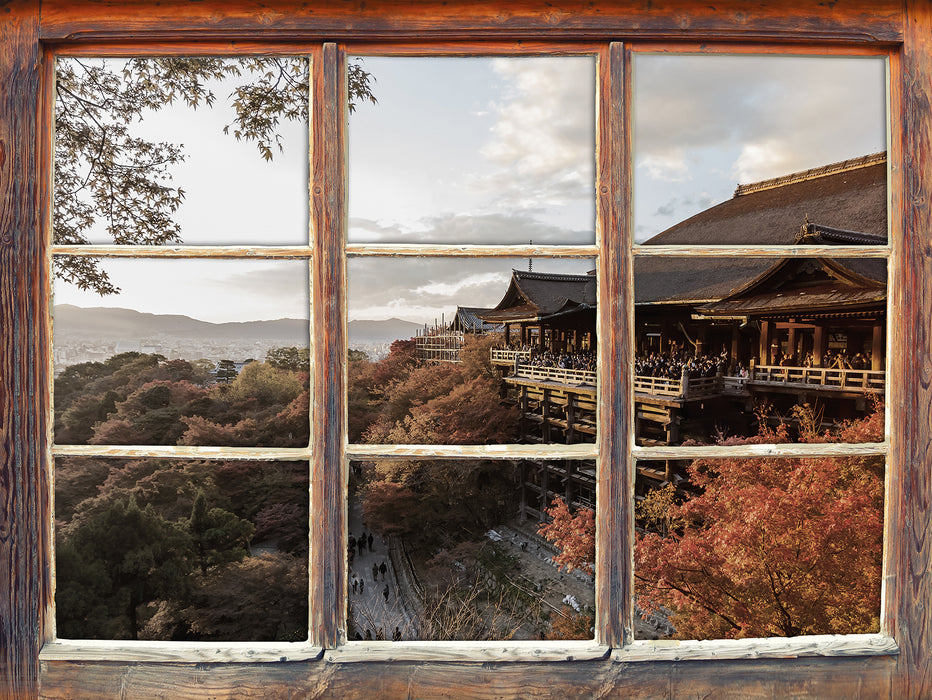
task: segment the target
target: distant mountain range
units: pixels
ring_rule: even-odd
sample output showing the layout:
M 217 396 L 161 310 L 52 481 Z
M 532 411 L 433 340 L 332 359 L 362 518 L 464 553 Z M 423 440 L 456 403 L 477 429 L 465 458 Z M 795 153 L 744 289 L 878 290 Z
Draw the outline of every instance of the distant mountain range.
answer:
M 308 342 L 308 321 L 301 319 L 282 319 L 241 322 L 213 323 L 199 320 L 183 315 L 151 314 L 128 309 L 99 307 L 85 308 L 67 304 L 54 306 L 54 329 L 59 342 L 67 338 L 97 340 L 101 342 L 156 339 L 167 337 L 190 341 L 216 342 L 231 341 L 275 342 L 305 347 Z M 379 344 L 412 337 L 422 325 L 394 318 L 386 321 L 358 320 L 348 323 L 349 345 Z

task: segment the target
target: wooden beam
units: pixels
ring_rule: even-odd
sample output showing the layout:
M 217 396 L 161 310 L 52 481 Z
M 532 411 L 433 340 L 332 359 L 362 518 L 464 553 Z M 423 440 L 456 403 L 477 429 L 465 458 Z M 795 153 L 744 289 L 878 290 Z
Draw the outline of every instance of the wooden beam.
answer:
M 633 268 L 630 250 L 633 225 L 627 200 L 632 182 L 630 170 L 626 165 L 631 155 L 631 58 L 620 43 L 614 43 L 600 56 L 598 91 L 597 235 L 603 247 L 598 266 L 599 298 L 597 315 L 599 366 L 598 442 L 596 529 L 596 625 L 601 643 L 617 647 L 633 638 L 633 601 L 628 592 L 633 581 L 633 464 L 628 447 L 633 444 L 633 408 L 631 380 L 633 319 L 628 311 L 633 307 Z
M 932 5 L 926 0 L 905 1 L 906 34 L 902 53 L 891 62 L 891 125 L 897 125 L 891 145 L 892 199 L 890 210 L 903 216 L 891 216 L 894 253 L 891 263 L 889 371 L 893 380 L 888 404 L 890 432 L 885 527 L 885 570 L 882 606 L 892 614 L 882 621 L 882 631 L 896 638 L 901 650 L 892 697 L 915 698 L 932 696 L 932 500 L 932 336 L 929 332 L 929 320 L 932 316 L 932 250 L 929 246 L 929 233 L 932 229 L 932 48 Z
M 311 264 L 311 397 L 311 422 L 310 541 L 310 641 L 315 644 L 330 648 L 345 639 L 346 581 L 345 543 L 347 539 L 346 507 L 345 409 L 346 357 L 345 294 L 346 264 L 343 249 L 345 190 L 345 56 L 337 44 L 328 43 L 312 58 L 311 185 L 312 241 L 316 254 Z
M 749 3 L 742 0 L 724 0 L 714 3 L 697 3 L 680 0 L 565 0 L 559 4 L 540 0 L 512 0 L 506 4 L 473 0 L 453 3 L 442 0 L 385 0 L 375 3 L 358 0 L 319 0 L 311 4 L 300 0 L 263 1 L 259 0 L 163 0 L 156 5 L 146 0 L 89 0 L 79 3 L 68 0 L 42 0 L 42 38 L 47 41 L 156 41 L 177 39 L 180 32 L 187 39 L 254 40 L 257 35 L 280 40 L 348 40 L 364 38 L 369 41 L 406 39 L 418 41 L 539 40 L 544 32 L 549 39 L 568 41 L 649 39 L 653 40 L 788 41 L 827 44 L 893 44 L 903 36 L 901 4 L 890 0 L 836 0 L 831 3 L 791 0 Z
M 247 672 L 240 664 L 171 664 L 43 662 L 43 698 L 72 698 L 163 697 L 168 690 L 174 700 L 210 698 L 339 697 L 345 700 L 400 697 L 433 698 L 460 696 L 481 699 L 574 697 L 719 697 L 726 695 L 760 698 L 907 698 L 891 693 L 891 675 L 897 657 L 743 659 L 738 661 L 681 661 L 621 663 L 609 660 L 579 660 L 548 663 L 534 660 L 507 662 L 374 662 L 385 654 L 360 656 L 360 663 L 311 662 L 252 665 Z
M 37 693 L 38 650 L 51 633 L 49 528 L 51 519 L 46 464 L 48 367 L 36 359 L 47 357 L 47 279 L 45 269 L 46 242 L 41 217 L 44 188 L 40 177 L 42 157 L 38 147 L 43 99 L 40 90 L 43 63 L 38 42 L 39 2 L 30 0 L 13 0 L 0 7 L 0 222 L 0 430 L 0 697 L 29 697 Z

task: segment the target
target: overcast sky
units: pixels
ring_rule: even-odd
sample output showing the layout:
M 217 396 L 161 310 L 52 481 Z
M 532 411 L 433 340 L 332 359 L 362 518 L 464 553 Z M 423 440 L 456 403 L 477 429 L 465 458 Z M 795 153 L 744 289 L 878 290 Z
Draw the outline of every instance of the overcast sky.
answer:
M 585 57 L 511 58 L 366 58 L 363 66 L 372 73 L 377 104 L 360 104 L 349 125 L 349 241 L 354 242 L 405 242 L 578 244 L 594 242 L 593 176 L 595 156 L 594 59 Z M 735 186 L 885 149 L 884 61 L 877 59 L 687 56 L 637 56 L 635 60 L 635 220 L 637 240 L 644 240 L 702 209 L 731 197 Z M 179 215 L 184 242 L 194 244 L 301 244 L 307 237 L 307 136 L 302 125 L 285 125 L 286 152 L 267 165 L 253 147 L 221 133 L 232 117 L 220 98 L 215 108 L 193 111 L 181 106 L 153 114 L 140 125 L 147 137 L 184 143 L 188 161 L 175 171 L 175 181 L 189 193 Z M 119 306 L 159 313 L 181 313 L 211 321 L 307 316 L 307 265 L 289 261 L 108 261 L 104 264 L 123 294 L 102 298 L 59 282 L 55 286 L 56 302 L 92 306 Z M 527 269 L 527 260 L 416 260 L 356 259 L 349 262 L 349 319 L 398 317 L 428 323 L 460 306 L 494 306 L 504 293 L 512 266 Z M 593 261 L 534 260 L 535 271 L 587 271 Z M 231 89 L 220 84 L 213 91 L 222 99 Z

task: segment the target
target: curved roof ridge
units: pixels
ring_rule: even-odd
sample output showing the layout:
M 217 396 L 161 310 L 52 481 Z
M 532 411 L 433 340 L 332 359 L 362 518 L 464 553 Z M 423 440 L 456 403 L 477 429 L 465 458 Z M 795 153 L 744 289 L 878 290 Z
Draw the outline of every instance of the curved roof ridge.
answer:
M 870 166 L 886 161 L 886 152 L 884 151 L 818 167 L 748 184 L 739 184 L 734 193 L 734 198 L 763 190 L 777 188 L 786 185 Z
M 560 281 L 569 280 L 584 281 L 592 279 L 592 275 L 588 274 L 564 273 L 546 273 L 529 271 L 515 270 L 513 272 L 515 276 L 524 279 L 528 279 L 552 281 Z

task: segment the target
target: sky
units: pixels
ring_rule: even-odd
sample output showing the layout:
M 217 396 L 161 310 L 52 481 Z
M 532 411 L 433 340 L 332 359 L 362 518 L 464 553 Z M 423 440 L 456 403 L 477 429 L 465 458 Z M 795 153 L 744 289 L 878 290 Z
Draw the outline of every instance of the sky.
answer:
M 362 66 L 372 74 L 376 104 L 362 102 L 350 117 L 348 133 L 348 240 L 353 243 L 482 243 L 589 244 L 594 242 L 595 58 L 586 57 L 430 58 L 362 57 Z M 731 197 L 735 186 L 886 149 L 885 65 L 883 59 L 684 55 L 637 55 L 634 62 L 634 211 L 636 240 L 641 241 L 702 210 Z M 184 144 L 188 159 L 173 175 L 188 194 L 179 216 L 186 244 L 300 244 L 307 240 L 307 136 L 303 125 L 286 125 L 285 152 L 266 164 L 251 144 L 238 143 L 221 131 L 231 115 L 223 100 L 233 86 L 214 85 L 218 106 L 194 111 L 181 106 L 155 113 L 139 124 L 146 136 Z M 85 306 L 120 306 L 156 313 L 181 313 L 214 322 L 284 317 L 307 318 L 307 264 L 291 261 L 182 261 L 106 260 L 104 265 L 123 293 L 103 298 L 57 281 L 54 301 Z M 422 323 L 452 314 L 457 305 L 492 306 L 503 296 L 512 267 L 527 268 L 527 259 L 350 259 L 348 319 L 402 318 Z M 584 272 L 595 265 L 592 260 L 536 259 L 535 271 Z

